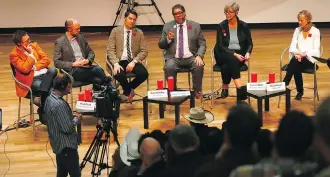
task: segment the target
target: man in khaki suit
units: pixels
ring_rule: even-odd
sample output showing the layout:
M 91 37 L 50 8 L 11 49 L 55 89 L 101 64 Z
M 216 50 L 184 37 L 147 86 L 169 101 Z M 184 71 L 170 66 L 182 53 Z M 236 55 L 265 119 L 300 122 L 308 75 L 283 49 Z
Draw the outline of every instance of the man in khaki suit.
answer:
M 123 95 L 127 96 L 127 102 L 132 102 L 134 95 L 134 89 L 136 88 L 148 78 L 148 72 L 144 66 L 140 63 L 147 57 L 148 52 L 147 49 L 147 44 L 144 38 L 143 32 L 139 29 L 135 27 L 136 20 L 138 16 L 136 12 L 132 10 L 127 10 L 125 16 L 124 25 L 117 27 L 112 30 L 108 41 L 107 52 L 107 60 L 109 60 L 114 69 L 112 74 L 113 74 L 115 79 L 119 82 L 123 89 Z M 130 82 L 128 82 L 126 76 L 126 72 L 132 72 L 137 76 Z M 108 72 L 111 72 L 108 65 L 107 67 Z

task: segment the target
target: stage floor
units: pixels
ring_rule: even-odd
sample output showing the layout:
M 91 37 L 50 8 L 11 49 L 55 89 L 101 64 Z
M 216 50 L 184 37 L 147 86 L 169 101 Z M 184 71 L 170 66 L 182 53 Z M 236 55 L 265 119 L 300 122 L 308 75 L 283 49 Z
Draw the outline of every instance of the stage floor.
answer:
M 47 130 L 45 126 L 41 125 L 37 127 L 37 140 L 33 141 L 32 131 L 32 127 L 9 131 L 0 135 L 0 174 L 4 174 L 8 168 L 8 160 L 4 153 L 4 145 L 6 141 L 5 151 L 10 161 L 10 171 L 5 175 L 8 177 L 43 176 L 55 176 L 56 170 L 46 150 L 55 161 L 55 157 L 51 149 L 48 139 Z M 269 72 L 276 72 L 276 81 L 279 81 L 279 67 L 280 56 L 282 52 L 290 43 L 294 29 L 271 29 L 259 30 L 252 30 L 254 46 L 253 52 L 251 58 L 251 72 L 258 72 L 258 79 L 261 81 L 267 81 Z M 16 95 L 8 55 L 14 46 L 11 40 L 12 35 L 0 35 L 0 92 L 1 98 L 0 103 L 0 107 L 3 111 L 3 124 L 8 124 L 11 128 L 17 119 L 18 107 L 18 98 Z M 167 107 L 164 119 L 159 119 L 158 110 L 158 105 L 152 103 L 152 113 L 149 114 L 149 130 L 143 129 L 143 116 L 142 101 L 131 104 L 121 104 L 118 132 L 120 143 L 130 127 L 136 127 L 142 132 L 150 131 L 155 129 L 166 130 L 174 127 L 174 107 Z M 157 80 L 164 78 L 163 71 L 162 52 L 157 45 L 161 32 L 146 32 L 149 52 L 148 59 L 148 64 L 150 89 L 156 89 L 157 85 Z M 105 69 L 105 58 L 108 36 L 104 33 L 84 34 L 96 55 L 96 59 Z M 204 61 L 206 62 L 203 83 L 203 93 L 209 93 L 211 89 L 211 63 L 210 52 L 215 43 L 216 31 L 205 31 L 204 33 L 207 43 L 207 50 Z M 281 117 L 285 112 L 284 96 L 280 108 L 277 108 L 278 97 L 270 98 L 270 111 L 263 114 L 264 120 L 264 128 L 275 130 Z M 84 157 L 96 131 L 96 119 L 90 116 L 86 116 L 83 120 L 82 135 L 83 144 L 79 146 L 80 161 Z M 216 126 L 220 127 L 226 116 L 229 108 L 235 104 L 235 97 L 228 97 L 227 99 L 215 101 L 214 108 L 211 110 L 215 117 L 214 122 L 210 123 L 210 126 Z M 32 40 L 38 42 L 42 49 L 52 58 L 54 45 L 54 40 L 63 34 L 29 34 Z M 330 71 L 327 66 L 323 64 L 319 64 L 320 68 L 317 73 L 320 101 L 329 95 L 329 77 Z M 313 99 L 305 98 L 301 101 L 292 101 L 292 109 L 297 109 L 305 112 L 309 115 L 313 115 Z M 322 36 L 322 45 L 324 49 L 323 56 L 327 58 L 330 54 L 330 29 L 320 29 Z M 187 74 L 179 74 L 178 81 L 179 88 L 187 88 Z M 313 87 L 313 75 L 304 75 L 304 85 L 308 87 Z M 189 100 L 181 106 L 181 114 L 185 114 L 189 113 Z M 28 100 L 23 100 L 22 107 L 22 114 L 29 113 Z M 82 171 L 83 176 L 90 176 L 91 164 L 88 164 Z M 146 95 L 146 84 L 142 84 L 135 92 Z M 111 140 L 109 162 L 111 162 L 111 155 L 117 145 Z M 305 90 L 305 97 L 312 97 L 314 91 L 310 90 Z M 253 109 L 257 110 L 257 103 L 255 99 L 251 99 L 251 105 Z M 242 74 L 242 82 L 247 83 L 247 71 Z M 220 75 L 216 74 L 215 82 L 217 87 L 220 82 Z M 210 101 L 205 101 L 204 108 L 210 110 Z M 73 94 L 76 99 L 79 89 L 74 89 Z M 181 116 L 180 124 L 188 122 Z M 235 89 L 230 89 L 230 94 L 236 94 Z M 196 106 L 200 106 L 200 102 L 196 100 Z M 101 176 L 106 176 L 106 171 L 104 170 Z M 295 97 L 295 89 L 291 95 Z M 293 81 L 291 86 L 294 87 Z

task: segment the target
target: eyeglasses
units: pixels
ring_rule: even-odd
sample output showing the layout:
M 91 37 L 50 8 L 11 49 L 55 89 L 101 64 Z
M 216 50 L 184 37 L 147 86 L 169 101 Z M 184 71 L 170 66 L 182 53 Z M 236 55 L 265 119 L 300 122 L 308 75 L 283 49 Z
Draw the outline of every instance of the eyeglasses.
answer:
M 236 12 L 227 11 L 229 12 L 224 12 L 225 15 L 230 14 L 234 14 Z
M 181 15 L 185 12 L 180 11 L 180 12 L 173 13 L 173 16 Z

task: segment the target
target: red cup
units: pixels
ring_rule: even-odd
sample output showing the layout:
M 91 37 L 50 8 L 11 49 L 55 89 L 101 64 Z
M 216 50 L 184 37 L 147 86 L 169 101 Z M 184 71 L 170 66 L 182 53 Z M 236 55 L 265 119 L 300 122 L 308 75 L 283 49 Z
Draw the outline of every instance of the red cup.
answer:
M 85 94 L 83 92 L 79 92 L 81 93 L 78 93 L 78 101 L 85 101 Z
M 251 75 L 251 82 L 257 82 L 257 73 L 256 72 L 252 72 Z
M 86 102 L 91 102 L 92 98 L 92 90 L 90 89 L 86 89 L 85 92 L 85 98 Z
M 275 73 L 274 72 L 270 72 L 269 75 L 269 83 L 275 83 Z
M 173 91 L 174 89 L 174 79 L 171 75 L 171 77 L 168 77 L 167 81 L 168 85 L 168 89 L 169 91 Z
M 163 90 L 164 88 L 163 84 L 163 80 L 161 79 L 159 80 L 157 80 L 157 90 Z

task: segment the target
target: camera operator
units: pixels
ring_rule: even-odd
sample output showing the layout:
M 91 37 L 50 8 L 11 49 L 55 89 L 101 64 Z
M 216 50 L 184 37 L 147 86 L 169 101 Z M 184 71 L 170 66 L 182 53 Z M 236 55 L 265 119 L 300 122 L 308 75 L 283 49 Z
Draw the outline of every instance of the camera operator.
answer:
M 72 110 L 68 104 L 63 98 L 63 96 L 69 94 L 72 87 L 72 82 L 68 75 L 58 75 L 54 80 L 53 85 L 53 89 L 50 95 L 46 100 L 45 105 L 45 118 L 46 118 L 49 137 L 50 143 L 54 153 L 56 154 L 57 172 L 57 177 L 66 177 L 69 172 L 71 177 L 81 177 L 81 171 L 79 167 L 79 158 L 77 149 L 78 145 L 77 133 L 76 132 L 75 127 L 79 122 L 82 116 L 81 114 L 77 113 L 72 114 Z

